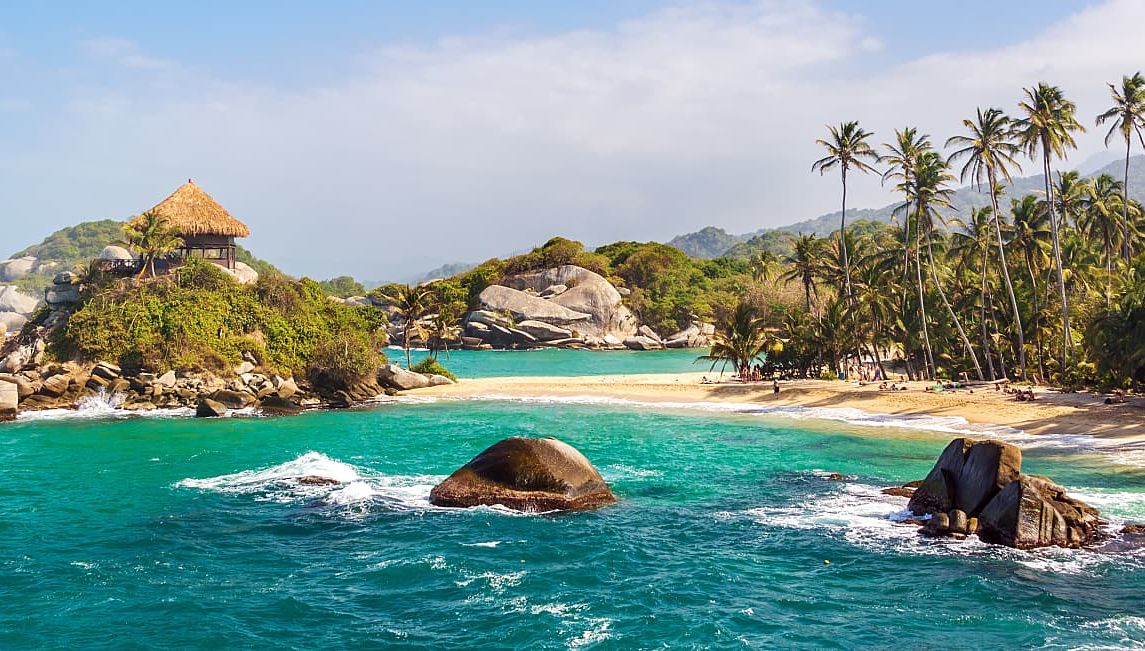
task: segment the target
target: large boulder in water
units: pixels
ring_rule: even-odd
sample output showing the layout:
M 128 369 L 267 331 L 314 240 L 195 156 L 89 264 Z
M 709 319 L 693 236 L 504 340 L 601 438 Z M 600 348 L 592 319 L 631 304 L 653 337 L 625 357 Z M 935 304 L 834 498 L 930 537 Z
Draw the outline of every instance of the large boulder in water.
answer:
M 500 505 L 517 511 L 538 512 L 557 510 L 586 510 L 615 502 L 616 498 L 593 465 L 575 448 L 554 438 L 530 438 L 512 437 L 501 441 L 488 448 L 431 490 L 430 502 L 437 506 L 463 507 Z
M 1021 450 L 1015 446 L 998 440 L 976 441 L 967 437 L 954 440 L 946 447 L 933 468 L 912 496 L 909 505 L 910 510 L 917 515 L 960 509 L 969 514 L 977 514 L 985 504 L 1006 486 L 1019 477 L 1022 459 Z
M 979 537 L 984 541 L 1024 549 L 1046 546 L 1079 547 L 1095 541 L 1100 537 L 1098 511 L 1091 506 L 1067 496 L 1064 489 L 1047 478 L 1021 475 L 1021 451 L 1015 446 L 1001 441 L 958 438 L 948 444 L 927 477 L 912 494 L 908 507 L 916 515 L 930 514 L 935 522 L 957 513 L 968 522 L 977 520 Z M 925 530 L 935 536 L 958 531 L 931 522 Z
M 1046 546 L 1080 547 L 1099 538 L 1100 517 L 1097 510 L 1087 504 L 1066 495 L 1065 489 L 1044 477 L 1024 476 L 1005 487 L 982 511 L 979 517 L 979 537 L 984 541 L 1022 549 L 1029 549 Z

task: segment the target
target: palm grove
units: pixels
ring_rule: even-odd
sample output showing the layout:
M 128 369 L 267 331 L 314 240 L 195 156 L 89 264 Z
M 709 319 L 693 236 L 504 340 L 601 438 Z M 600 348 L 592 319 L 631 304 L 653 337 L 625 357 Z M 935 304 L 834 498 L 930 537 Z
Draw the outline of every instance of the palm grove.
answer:
M 1141 205 L 1128 196 L 1130 156 L 1135 144 L 1145 147 L 1145 80 L 1139 72 L 1110 86 L 1110 107 L 1093 120 L 1106 131 L 1106 145 L 1125 149 L 1124 176 L 1083 178 L 1076 172 L 1053 172 L 1054 164 L 1065 159 L 1085 128 L 1075 106 L 1058 87 L 1043 83 L 1025 89 L 1013 115 L 996 108 L 981 108 L 963 122 L 961 132 L 945 140 L 946 155 L 929 136 L 908 125 L 880 146 L 856 121 L 828 127 L 828 137 L 817 141 L 827 154 L 811 166 L 814 172 L 838 174 L 842 191 L 841 229 L 828 238 L 794 235 L 780 258 L 767 251 L 756 253 L 750 264 L 757 280 L 771 276 L 800 288 L 802 309 L 777 312 L 747 297 L 721 320 L 713 356 L 732 362 L 738 369 L 761 360 L 777 372 L 800 375 L 842 374 L 852 361 L 862 359 L 886 368 L 888 358 L 898 358 L 911 378 L 1017 379 L 1075 386 L 1082 384 L 1124 387 L 1145 379 L 1145 222 Z M 847 182 L 859 174 L 877 174 L 903 198 L 890 225 L 849 226 L 846 221 Z M 953 185 L 968 182 L 989 196 L 989 205 L 959 215 L 952 206 Z M 1039 169 L 1046 182 L 1040 194 L 1008 196 L 1008 182 L 1027 165 Z

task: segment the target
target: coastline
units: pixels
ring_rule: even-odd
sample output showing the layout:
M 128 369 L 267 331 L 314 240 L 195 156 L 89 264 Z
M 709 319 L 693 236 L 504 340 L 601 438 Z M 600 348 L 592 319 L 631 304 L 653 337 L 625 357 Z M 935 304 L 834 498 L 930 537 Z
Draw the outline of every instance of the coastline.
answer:
M 899 382 L 907 391 L 880 391 L 876 385 L 824 380 L 800 380 L 781 382 L 779 395 L 773 394 L 771 383 L 736 383 L 700 384 L 705 373 L 693 373 L 564 377 L 512 377 L 464 379 L 457 384 L 420 390 L 415 395 L 448 398 L 572 399 L 577 398 L 611 399 L 653 404 L 708 403 L 743 404 L 762 408 L 853 409 L 868 415 L 886 415 L 900 417 L 956 417 L 975 427 L 1007 427 L 1033 436 L 1092 437 L 1110 445 L 1131 446 L 1145 443 L 1145 400 L 1133 397 L 1122 404 L 1105 405 L 1103 396 L 1082 393 L 1064 394 L 1045 389 L 1036 389 L 1037 401 L 1017 402 L 1013 396 L 986 386 L 974 389 L 931 393 L 923 390 L 927 382 Z

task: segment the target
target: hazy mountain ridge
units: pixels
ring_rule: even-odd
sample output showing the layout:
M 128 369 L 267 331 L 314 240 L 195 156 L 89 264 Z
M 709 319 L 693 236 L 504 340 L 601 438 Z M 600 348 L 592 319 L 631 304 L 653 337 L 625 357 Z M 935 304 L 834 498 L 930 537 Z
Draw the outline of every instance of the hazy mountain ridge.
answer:
M 825 236 L 839 229 L 842 211 L 835 211 L 813 219 L 796 222 L 787 226 L 767 228 L 744 234 L 729 234 L 723 229 L 709 226 L 698 231 L 677 236 L 667 243 L 694 257 L 703 258 L 720 257 L 738 245 L 766 233 L 778 231 Z M 964 217 L 975 209 L 989 205 L 989 195 L 985 188 L 980 191 L 972 185 L 957 188 L 951 200 L 955 216 Z M 1000 206 L 1004 211 L 1012 198 L 1018 198 L 1033 193 L 1043 193 L 1044 175 L 1038 174 L 1033 176 L 1015 177 L 1000 198 Z M 862 220 L 887 223 L 891 221 L 894 210 L 903 204 L 899 201 L 879 208 L 848 208 L 847 217 L 848 223 Z M 1139 202 L 1145 201 L 1145 155 L 1138 155 L 1131 158 L 1129 181 L 1129 195 Z M 1083 175 L 1088 178 L 1108 174 L 1118 180 L 1124 179 L 1124 159 L 1107 164 L 1091 174 Z M 731 240 L 731 245 L 717 252 L 718 242 Z M 721 234 L 727 238 L 716 239 L 711 233 Z

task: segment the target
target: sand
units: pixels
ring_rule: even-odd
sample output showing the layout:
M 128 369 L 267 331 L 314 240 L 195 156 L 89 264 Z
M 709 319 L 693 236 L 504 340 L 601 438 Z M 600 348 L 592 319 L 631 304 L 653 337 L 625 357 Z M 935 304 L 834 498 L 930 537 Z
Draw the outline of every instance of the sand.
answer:
M 1035 389 L 1037 399 L 1032 402 L 1017 402 L 1012 395 L 996 390 L 990 385 L 968 390 L 946 391 L 937 394 L 924 391 L 925 382 L 897 383 L 907 391 L 880 391 L 877 384 L 859 385 L 853 382 L 814 380 L 780 381 L 780 393 L 775 396 L 770 382 L 751 384 L 734 383 L 702 384 L 703 373 L 574 377 L 522 377 L 465 379 L 458 384 L 417 391 L 418 395 L 465 398 L 488 397 L 561 397 L 582 396 L 625 399 L 643 402 L 728 402 L 780 406 L 854 408 L 870 414 L 958 416 L 973 424 L 1007 426 L 1032 434 L 1085 435 L 1114 440 L 1127 444 L 1145 443 L 1145 399 L 1132 397 L 1122 404 L 1104 405 L 1105 397 L 1084 393 L 1065 394 L 1045 389 Z

